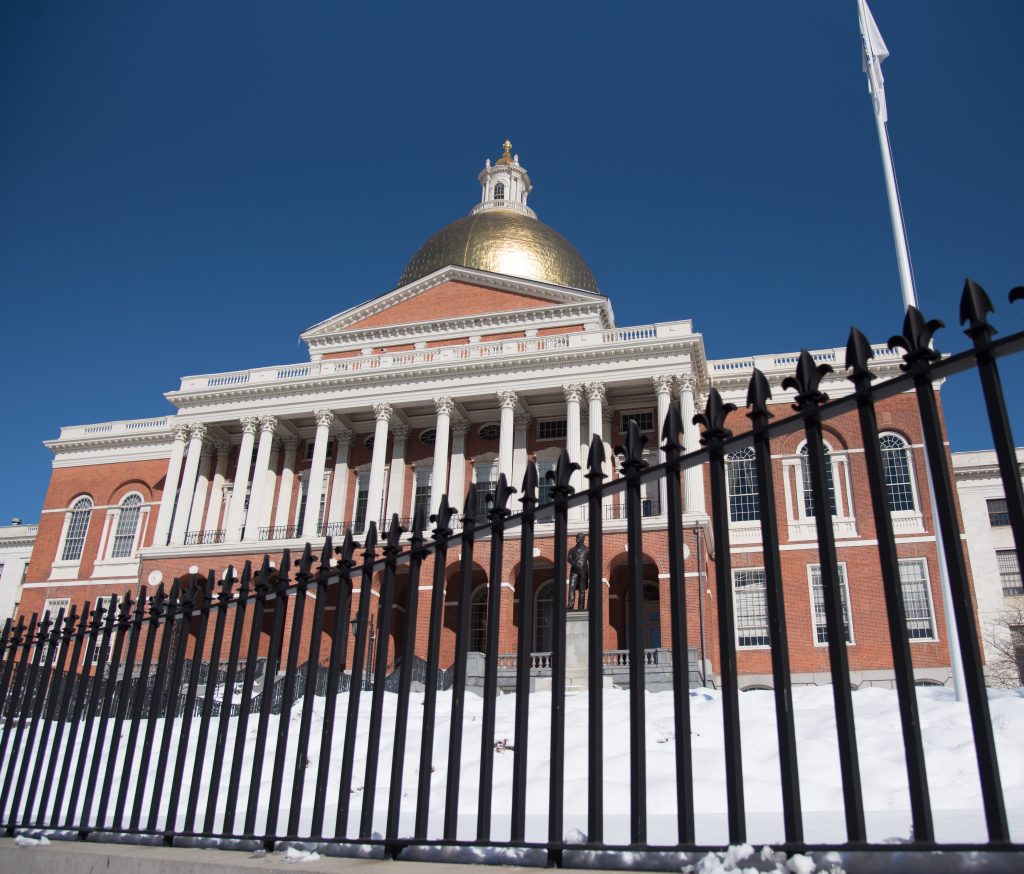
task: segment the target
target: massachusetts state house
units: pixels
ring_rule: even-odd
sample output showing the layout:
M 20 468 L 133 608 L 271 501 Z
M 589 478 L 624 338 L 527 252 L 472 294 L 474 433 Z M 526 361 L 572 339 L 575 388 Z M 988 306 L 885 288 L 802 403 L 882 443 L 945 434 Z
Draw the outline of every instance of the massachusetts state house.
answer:
M 540 219 L 528 204 L 532 181 L 507 141 L 502 155 L 479 172 L 480 198 L 467 215 L 435 232 L 409 260 L 395 288 L 311 327 L 301 335 L 309 359 L 270 367 L 188 376 L 166 396 L 175 410 L 164 417 L 68 426 L 51 442 L 53 469 L 20 607 L 23 614 L 101 599 L 180 578 L 255 562 L 350 529 L 358 540 L 372 519 L 383 527 L 396 514 L 406 528 L 418 507 L 434 511 L 445 493 L 459 510 L 471 481 L 481 507 L 502 473 L 518 486 L 530 461 L 541 471 L 541 502 L 548 500 L 546 474 L 563 448 L 580 463 L 595 433 L 606 443 L 607 476 L 619 476 L 613 450 L 633 421 L 649 437 L 648 458 L 656 464 L 661 424 L 673 403 L 681 408 L 686 452 L 698 448 L 700 435 L 692 420 L 712 386 L 740 408 L 726 423 L 737 433 L 750 426 L 742 410 L 752 369 L 758 366 L 771 383 L 781 417 L 793 396 L 778 386 L 795 367 L 796 352 L 708 361 L 702 336 L 686 318 L 633 326 L 616 325 L 611 302 L 574 246 Z M 878 405 L 887 496 L 897 538 L 909 638 L 919 682 L 948 682 L 949 659 L 916 405 L 906 394 Z M 855 417 L 826 422 L 830 506 L 836 536 L 849 664 L 853 683 L 890 685 L 892 662 L 861 438 Z M 827 642 L 814 517 L 803 437 L 795 433 L 772 444 L 792 674 L 796 683 L 828 682 Z M 769 686 L 771 671 L 761 538 L 752 450 L 728 458 L 728 497 L 740 688 Z M 501 586 L 501 653 L 515 653 L 518 627 L 532 622 L 541 674 L 550 639 L 553 564 L 553 525 L 540 524 L 535 549 L 536 605 L 529 617 L 517 610 L 519 543 L 508 542 L 507 579 L 488 580 L 488 543 L 476 544 L 470 651 L 483 652 L 487 587 Z M 708 520 L 706 470 L 686 470 L 683 485 L 690 656 L 704 680 L 716 682 L 718 651 L 714 570 L 717 551 Z M 671 652 L 663 485 L 654 481 L 643 494 L 644 642 L 652 681 L 677 655 Z M 605 600 L 603 637 L 609 673 L 622 679 L 617 653 L 626 649 L 626 526 L 619 494 L 604 499 L 603 567 L 592 569 L 593 591 Z M 813 355 L 837 369 L 821 386 L 834 398 L 853 390 L 842 374 L 843 349 L 823 349 Z M 441 666 L 452 660 L 455 612 L 453 586 L 445 604 Z M 899 357 L 880 346 L 872 365 L 881 378 L 898 372 Z M 587 532 L 587 521 L 573 510 L 568 535 Z M 396 648 L 405 631 L 398 620 L 391 640 L 376 643 Z M 419 617 L 429 616 L 429 591 L 423 587 Z M 450 579 L 458 574 L 459 550 L 451 550 Z M 426 630 L 417 628 L 417 648 L 426 651 Z

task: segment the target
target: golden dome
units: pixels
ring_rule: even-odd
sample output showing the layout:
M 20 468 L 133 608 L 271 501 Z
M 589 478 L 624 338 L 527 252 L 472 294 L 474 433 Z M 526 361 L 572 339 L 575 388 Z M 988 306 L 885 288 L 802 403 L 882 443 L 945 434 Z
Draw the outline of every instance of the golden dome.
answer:
M 419 249 L 406 266 L 398 285 L 403 286 L 448 265 L 460 266 L 594 292 L 598 292 L 597 284 L 588 266 L 573 245 L 561 235 L 535 218 L 505 209 L 497 208 L 475 213 L 453 222 L 436 233 Z

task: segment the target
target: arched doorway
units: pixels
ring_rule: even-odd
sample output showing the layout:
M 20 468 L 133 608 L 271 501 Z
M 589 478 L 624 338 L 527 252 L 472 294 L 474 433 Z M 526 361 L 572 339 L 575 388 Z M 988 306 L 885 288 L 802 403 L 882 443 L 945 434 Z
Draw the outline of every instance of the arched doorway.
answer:
M 613 559 L 611 570 L 609 601 L 609 619 L 614 633 L 616 648 L 627 649 L 629 645 L 630 624 L 629 619 L 629 575 L 626 555 L 622 554 Z M 648 555 L 643 556 L 642 645 L 644 649 L 656 649 L 662 647 L 661 610 L 657 565 Z

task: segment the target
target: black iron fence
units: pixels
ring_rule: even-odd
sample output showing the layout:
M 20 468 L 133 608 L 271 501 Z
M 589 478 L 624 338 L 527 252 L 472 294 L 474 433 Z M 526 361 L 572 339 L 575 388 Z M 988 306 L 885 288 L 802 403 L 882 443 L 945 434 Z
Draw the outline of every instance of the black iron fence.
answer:
M 213 573 L 95 606 L 8 623 L 0 640 L 0 821 L 8 829 L 95 839 L 243 846 L 296 842 L 327 852 L 425 857 L 437 849 L 503 847 L 502 860 L 575 865 L 678 864 L 681 853 L 697 850 L 689 658 L 671 658 L 675 842 L 649 840 L 645 671 L 651 658 L 642 627 L 646 486 L 664 479 L 672 653 L 688 653 L 689 628 L 696 620 L 687 606 L 680 473 L 696 465 L 709 464 L 729 843 L 744 843 L 747 833 L 730 554 L 726 454 L 752 446 L 756 464 L 783 818 L 781 847 L 807 851 L 799 773 L 771 454 L 773 439 L 799 431 L 806 436 L 821 574 L 847 840 L 834 846 L 879 851 L 868 840 L 828 487 L 822 422 L 855 412 L 862 432 L 899 708 L 913 832 L 900 852 L 942 849 L 934 824 L 894 534 L 886 500 L 875 405 L 902 392 L 916 394 L 943 542 L 968 701 L 988 841 L 980 849 L 1022 851 L 1011 840 L 954 497 L 934 390 L 935 381 L 975 369 L 981 381 L 1019 561 L 1024 557 L 1024 498 L 996 361 L 1024 348 L 1024 332 L 994 341 L 985 292 L 969 282 L 960 312 L 973 348 L 944 358 L 931 345 L 937 327 L 912 309 L 892 346 L 904 349 L 904 374 L 876 385 L 869 367 L 872 347 L 854 328 L 845 361 L 854 393 L 832 401 L 819 388 L 829 368 L 804 353 L 783 387 L 795 389 L 794 415 L 770 423 L 768 380 L 755 370 L 748 389 L 750 430 L 735 437 L 726 425 L 734 409 L 713 388 L 701 415 L 703 449 L 683 454 L 679 412 L 671 410 L 663 432 L 664 464 L 646 465 L 643 438 L 633 422 L 620 453 L 622 478 L 606 481 L 601 440 L 592 443 L 583 492 L 569 486 L 574 467 L 564 452 L 550 476 L 551 502 L 538 506 L 537 467 L 529 464 L 520 494 L 523 512 L 511 516 L 509 484 L 499 479 L 485 519 L 475 518 L 476 491 L 467 494 L 461 534 L 453 533 L 454 512 L 445 497 L 429 531 L 420 513 L 407 541 L 396 518 L 382 543 L 373 524 L 360 545 L 348 534 L 336 551 L 328 537 L 317 563 L 308 544 L 300 559 L 216 579 Z M 553 519 L 555 591 L 565 592 L 570 510 L 585 506 L 591 566 L 601 568 L 605 497 L 622 495 L 628 542 L 628 648 L 618 658 L 629 671 L 628 734 L 605 738 L 603 717 L 606 653 L 599 633 L 589 636 L 586 736 L 573 729 L 573 746 L 586 744 L 586 794 L 571 798 L 574 809 L 586 808 L 586 833 L 575 843 L 566 837 L 566 601 L 553 598 L 549 653 L 535 654 L 532 623 L 519 621 L 514 658 L 499 652 L 502 623 L 501 585 L 488 587 L 482 696 L 473 706 L 480 751 L 465 750 L 474 553 L 486 544 L 492 582 L 506 578 L 505 537 L 519 538 L 518 615 L 531 616 L 535 599 L 534 533 L 540 517 Z M 613 743 L 629 755 L 628 849 L 646 855 L 625 857 L 606 838 L 605 745 Z M 499 669 L 516 671 L 512 738 L 495 737 Z M 539 746 L 548 752 L 547 791 L 528 793 L 530 750 Z M 510 784 L 495 787 L 495 755 L 512 755 Z M 529 703 L 539 695 L 551 704 L 539 738 Z M 593 597 L 586 608 L 591 629 L 604 627 L 603 598 Z M 455 637 L 452 668 L 440 670 L 444 627 Z M 550 679 L 547 688 L 530 693 L 538 657 Z M 446 569 L 452 559 L 461 568 L 446 595 Z M 376 582 L 379 599 L 373 624 L 367 593 Z M 511 795 L 507 813 L 493 810 L 498 792 Z M 425 632 L 426 659 L 416 658 L 416 631 Z M 389 750 L 380 745 L 385 718 L 394 731 Z M 445 600 L 457 602 L 453 624 L 445 624 Z

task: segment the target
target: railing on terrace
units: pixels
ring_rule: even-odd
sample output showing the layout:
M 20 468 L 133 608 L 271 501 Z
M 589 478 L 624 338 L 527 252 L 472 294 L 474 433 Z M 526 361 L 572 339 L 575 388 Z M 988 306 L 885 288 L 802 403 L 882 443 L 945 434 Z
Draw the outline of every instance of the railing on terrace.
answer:
M 973 347 L 942 359 L 931 343 L 936 324 L 911 307 L 895 346 L 903 349 L 904 374 L 874 385 L 868 342 L 854 328 L 845 361 L 855 392 L 833 401 L 820 391 L 826 367 L 804 353 L 784 385 L 796 391 L 795 414 L 771 419 L 769 383 L 759 370 L 751 376 L 748 413 L 753 428 L 734 436 L 728 425 L 739 417 L 713 388 L 701 415 L 703 449 L 682 454 L 679 408 L 671 407 L 663 434 L 666 461 L 649 467 L 635 422 L 620 450 L 624 478 L 605 481 L 603 444 L 595 438 L 588 461 L 588 490 L 572 491 L 573 466 L 564 451 L 551 475 L 552 502 L 537 506 L 537 467 L 529 463 L 522 486 L 523 513 L 509 515 L 509 487 L 502 475 L 485 519 L 475 518 L 475 485 L 468 490 L 460 535 L 450 525 L 456 514 L 444 497 L 428 537 L 418 519 L 408 545 L 394 521 L 383 544 L 372 524 L 362 543 L 326 541 L 317 566 L 308 544 L 295 567 L 287 551 L 278 570 L 245 564 L 238 577 L 195 576 L 96 607 L 7 621 L 0 638 L 0 824 L 8 830 L 82 839 L 261 848 L 299 845 L 329 853 L 419 858 L 456 857 L 584 867 L 680 868 L 697 864 L 708 847 L 697 842 L 698 758 L 723 761 L 728 844 L 744 845 L 751 816 L 746 799 L 740 703 L 725 461 L 728 452 L 754 447 L 765 602 L 781 816 L 770 828 L 785 852 L 817 852 L 819 863 L 843 865 L 848 853 L 897 854 L 900 867 L 938 864 L 933 852 L 958 848 L 972 865 L 1003 852 L 1005 869 L 1020 868 L 1024 846 L 1011 840 L 973 606 L 934 384 L 956 374 L 976 372 L 981 382 L 1018 560 L 1024 566 L 1024 497 L 998 369 L 999 358 L 1024 351 L 1024 331 L 994 341 L 985 292 L 968 283 L 961 310 Z M 953 846 L 935 826 L 896 542 L 886 496 L 875 404 L 909 391 L 916 397 L 942 541 L 966 694 L 985 835 Z M 869 838 L 844 623 L 838 560 L 828 507 L 823 424 L 842 415 L 855 416 L 860 426 L 880 575 L 878 602 L 892 655 L 909 804 L 909 831 L 898 847 Z M 772 442 L 799 431 L 808 443 L 835 735 L 846 837 L 809 845 L 804 827 L 812 816 L 798 759 L 772 459 Z M 591 567 L 604 568 L 603 500 L 612 493 L 625 498 L 628 731 L 606 736 L 604 683 L 590 681 L 573 724 L 566 723 L 566 601 L 552 598 L 550 655 L 535 654 L 533 623 L 510 621 L 536 612 L 535 539 L 538 513 L 553 512 L 554 592 L 565 594 L 570 512 L 587 506 Z M 643 494 L 648 483 L 663 483 L 670 651 L 685 653 L 699 617 L 687 596 L 680 474 L 705 463 L 710 471 L 721 730 L 693 744 L 688 658 L 671 658 L 671 725 L 647 719 Z M 504 586 L 489 585 L 484 627 L 472 611 L 477 554 L 491 580 L 506 580 L 518 565 L 516 614 L 503 617 Z M 605 750 L 629 761 L 628 814 L 608 812 L 606 776 Z M 515 696 L 498 710 L 499 643 L 510 632 L 516 644 Z M 657 762 L 660 780 L 669 769 L 674 792 L 659 794 L 653 821 L 648 805 L 648 740 L 667 743 Z M 466 696 L 468 651 L 484 635 L 483 695 Z M 600 634 L 591 634 L 586 656 L 590 678 L 602 677 L 608 657 Z M 550 690 L 529 694 L 536 658 L 550 664 Z M 526 792 L 539 750 L 546 758 L 547 786 Z M 591 629 L 605 626 L 603 598 L 593 597 L 586 608 Z M 441 668 L 442 640 L 454 643 L 451 674 Z M 497 767 L 512 796 L 495 807 Z M 578 842 L 565 837 L 573 821 L 586 833 Z M 202 673 L 205 661 L 220 665 L 213 683 Z M 506 550 L 505 535 L 516 528 L 522 536 Z M 425 640 L 426 659 L 417 661 L 416 640 Z M 377 598 L 357 597 L 378 580 Z M 768 731 L 762 714 L 748 731 Z M 462 755 L 468 737 L 480 744 Z
M 186 546 L 206 545 L 219 544 L 224 542 L 226 534 L 226 529 L 213 529 L 209 530 L 195 530 L 186 532 L 184 542 Z

